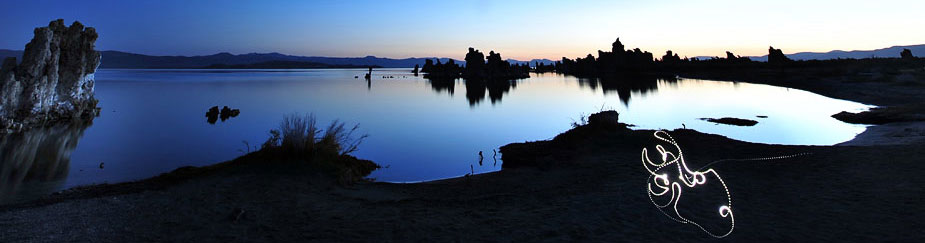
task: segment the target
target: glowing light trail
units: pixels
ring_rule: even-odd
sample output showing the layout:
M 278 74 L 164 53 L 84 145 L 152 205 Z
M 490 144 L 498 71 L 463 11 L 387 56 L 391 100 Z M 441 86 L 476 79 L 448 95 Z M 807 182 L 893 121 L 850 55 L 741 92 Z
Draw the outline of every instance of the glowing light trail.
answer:
M 661 145 L 656 145 L 656 150 L 661 156 L 661 162 L 657 163 L 650 161 L 647 148 L 642 148 L 642 161 L 645 168 L 650 173 L 647 184 L 647 193 L 650 200 L 662 213 L 671 219 L 681 223 L 691 224 L 713 237 L 722 238 L 732 233 L 735 227 L 735 221 L 732 209 L 731 195 L 726 184 L 716 171 L 712 169 L 703 170 L 719 162 L 732 161 L 756 161 L 786 159 L 811 154 L 809 153 L 800 153 L 791 155 L 771 157 L 740 159 L 728 159 L 713 161 L 696 170 L 689 169 L 683 157 L 683 153 L 678 144 L 666 131 L 660 130 L 654 133 L 654 138 L 671 144 L 677 152 L 677 154 L 667 150 Z M 729 218 L 730 225 L 728 231 L 715 233 L 708 230 L 699 223 L 681 216 L 678 207 L 683 188 L 694 188 L 707 183 L 707 175 L 713 175 L 724 189 L 726 196 L 726 204 L 718 207 L 718 214 L 724 218 Z M 667 173 L 673 164 L 678 173 L 677 179 L 670 177 Z M 660 204 L 656 202 L 656 198 L 662 198 L 668 196 L 670 191 L 671 193 L 666 204 Z M 665 208 L 671 207 L 672 214 L 668 213 Z
M 661 130 L 654 133 L 655 138 L 670 144 L 677 150 L 677 156 L 672 152 L 667 150 L 661 145 L 657 145 L 656 149 L 661 156 L 661 163 L 656 163 L 651 161 L 648 156 L 648 150 L 643 147 L 642 154 L 642 161 L 645 168 L 650 174 L 647 184 L 647 190 L 650 201 L 664 214 L 673 220 L 683 223 L 694 225 L 706 233 L 717 238 L 722 238 L 731 234 L 735 226 L 735 222 L 732 207 L 731 196 L 725 183 L 716 171 L 712 169 L 708 169 L 704 171 L 689 169 L 683 157 L 683 153 L 675 140 L 666 132 Z M 682 194 L 682 187 L 693 188 L 707 183 L 707 174 L 712 174 L 717 179 L 724 189 L 727 197 L 726 204 L 718 207 L 718 214 L 724 218 L 729 218 L 730 222 L 729 231 L 718 233 L 711 232 L 698 223 L 684 217 L 680 213 L 678 209 L 678 203 Z M 679 174 L 676 178 L 671 178 L 665 173 L 673 164 Z M 671 191 L 668 202 L 664 204 L 658 204 L 653 197 L 665 197 Z M 671 207 L 673 214 L 669 214 L 664 208 Z M 653 185 L 657 188 L 653 191 Z

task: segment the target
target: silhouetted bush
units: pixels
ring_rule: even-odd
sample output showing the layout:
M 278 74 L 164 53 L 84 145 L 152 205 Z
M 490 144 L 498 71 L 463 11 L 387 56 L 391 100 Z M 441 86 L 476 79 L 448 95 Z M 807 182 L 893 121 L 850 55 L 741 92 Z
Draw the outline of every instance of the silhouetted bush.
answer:
M 343 183 L 349 184 L 356 181 L 380 167 L 368 160 L 360 160 L 348 154 L 357 151 L 358 147 L 367 135 L 356 135 L 359 125 L 348 128 L 346 124 L 337 120 L 333 121 L 324 129 L 319 128 L 313 115 L 294 115 L 286 115 L 281 122 L 278 130 L 274 129 L 269 131 L 270 136 L 258 152 L 264 157 L 272 160 L 287 161 L 299 161 L 331 171 Z
M 295 156 L 308 155 L 306 158 L 310 158 L 317 155 L 332 156 L 346 155 L 356 151 L 359 145 L 368 135 L 354 136 L 359 127 L 358 124 L 347 130 L 346 124 L 337 120 L 333 121 L 325 130 L 321 129 L 317 126 L 315 117 L 312 115 L 301 116 L 297 115 L 287 115 L 280 124 L 279 130 L 270 130 L 271 137 L 263 145 L 263 149 L 274 149 L 286 154 L 297 155 Z

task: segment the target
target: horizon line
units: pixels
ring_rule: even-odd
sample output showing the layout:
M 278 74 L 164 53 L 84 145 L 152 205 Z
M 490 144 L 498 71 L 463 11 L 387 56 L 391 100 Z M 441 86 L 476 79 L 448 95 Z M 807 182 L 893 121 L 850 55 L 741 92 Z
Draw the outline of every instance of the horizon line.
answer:
M 119 52 L 131 54 L 135 54 L 148 56 L 165 57 L 196 57 L 217 55 L 225 53 L 236 56 L 252 54 L 278 54 L 287 56 L 300 57 L 340 58 L 381 58 L 397 60 L 406 59 L 428 59 L 432 58 L 443 59 L 452 59 L 458 61 L 464 61 L 464 58 L 440 57 L 436 56 L 414 57 L 391 57 L 370 55 L 362 56 L 332 56 L 310 55 L 298 55 L 288 54 L 276 51 L 268 52 L 249 52 L 236 54 L 229 51 L 222 51 L 210 54 L 186 55 L 177 55 L 149 54 L 143 53 L 109 49 L 110 50 L 99 50 L 99 52 Z M 784 55 L 790 55 L 806 53 L 820 53 L 843 52 L 868 51 L 874 51 L 892 48 L 903 47 L 925 46 L 925 43 L 921 44 L 903 45 L 893 45 L 886 47 L 871 49 L 852 50 L 832 49 L 828 51 L 806 51 L 787 53 Z M 509 58 L 503 59 L 506 60 L 526 61 L 541 60 L 555 61 L 570 57 L 564 56 L 555 59 L 545 58 L 532 58 L 528 60 Z M 701 55 L 697 56 L 684 56 L 689 58 L 712 57 L 720 57 L 724 55 L 712 55 L 710 56 Z M 0 48 L 0 50 L 13 51 L 18 51 L 22 52 L 23 50 Z M 750 55 L 741 57 L 765 57 L 767 54 L 758 56 Z M 593 55 L 594 51 L 587 53 Z M 604 50 L 595 50 L 599 52 Z M 784 49 L 779 47 L 776 49 Z M 773 48 L 773 45 L 768 46 Z M 680 54 L 676 52 L 674 54 Z

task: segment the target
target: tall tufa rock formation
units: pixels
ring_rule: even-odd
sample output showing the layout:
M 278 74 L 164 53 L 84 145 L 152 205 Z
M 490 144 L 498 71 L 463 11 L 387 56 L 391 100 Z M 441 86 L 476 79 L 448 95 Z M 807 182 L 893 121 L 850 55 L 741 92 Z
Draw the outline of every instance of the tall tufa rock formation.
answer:
M 7 129 L 18 129 L 51 121 L 78 119 L 91 119 L 98 114 L 97 101 L 94 97 L 94 74 L 100 63 L 101 54 L 94 50 L 94 43 L 98 37 L 94 28 L 84 26 L 76 21 L 70 26 L 66 26 L 61 18 L 49 23 L 48 27 L 42 27 L 34 29 L 34 38 L 26 45 L 21 63 L 17 65 L 14 57 L 4 59 L 0 75 L 0 127 Z
M 777 65 L 784 64 L 792 62 L 791 58 L 790 60 L 785 54 L 784 55 L 781 49 L 774 49 L 773 47 L 769 47 L 768 63 Z

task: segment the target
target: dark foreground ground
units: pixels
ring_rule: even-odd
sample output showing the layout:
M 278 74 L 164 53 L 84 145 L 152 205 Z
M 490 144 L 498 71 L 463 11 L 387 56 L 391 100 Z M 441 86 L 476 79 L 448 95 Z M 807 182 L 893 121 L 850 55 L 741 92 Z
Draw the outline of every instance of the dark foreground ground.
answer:
M 580 240 L 585 241 L 717 241 L 692 226 L 671 221 L 649 202 L 645 187 L 648 174 L 640 160 L 641 148 L 656 144 L 651 131 L 634 131 L 613 127 L 605 128 L 589 126 L 576 128 L 550 141 L 504 146 L 504 161 L 512 165 L 499 172 L 419 184 L 361 183 L 343 187 L 334 179 L 293 164 L 251 160 L 246 157 L 197 172 L 193 169 L 180 170 L 171 176 L 121 186 L 97 186 L 60 193 L 42 201 L 0 209 L 0 242 L 43 241 L 59 242 L 82 241 L 107 242 L 166 241 L 542 241 Z M 805 153 L 812 154 L 786 159 L 759 161 L 730 161 L 713 164 L 731 190 L 736 222 L 734 233 L 718 241 L 816 241 L 829 240 L 923 242 L 925 186 L 925 178 L 918 174 L 925 169 L 925 152 L 917 145 L 816 147 L 751 144 L 685 129 L 669 132 L 678 140 L 692 169 L 718 159 L 763 157 Z

